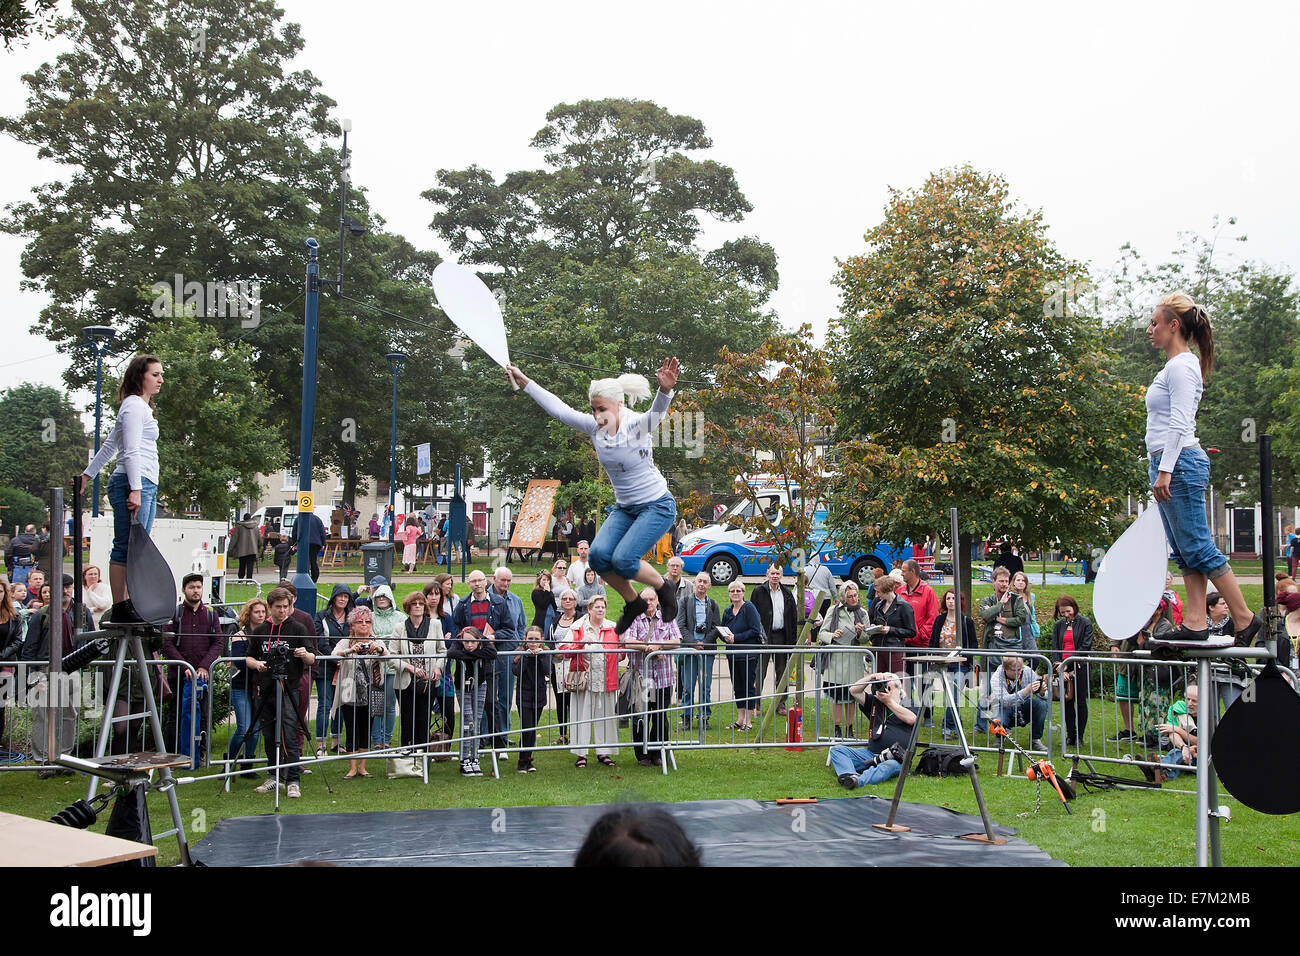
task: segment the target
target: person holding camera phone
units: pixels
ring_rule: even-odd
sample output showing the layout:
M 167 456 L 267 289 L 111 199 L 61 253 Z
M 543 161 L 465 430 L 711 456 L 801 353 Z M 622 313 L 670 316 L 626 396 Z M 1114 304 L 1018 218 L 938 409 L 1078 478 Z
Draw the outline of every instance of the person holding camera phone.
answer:
M 269 619 L 249 633 L 247 668 L 258 675 L 259 711 L 264 715 L 278 706 L 279 712 L 269 719 L 261 718 L 271 770 L 268 780 L 254 790 L 259 793 L 268 793 L 285 784 L 280 779 L 277 755 L 282 753 L 288 766 L 283 772 L 288 782 L 287 797 L 300 798 L 300 749 L 298 743 L 299 720 L 299 687 L 305 666 L 314 666 L 315 656 L 308 648 L 308 641 L 314 639 L 308 628 L 292 618 L 292 598 L 289 590 L 277 586 L 267 597 Z M 284 693 L 282 701 L 275 700 L 277 680 Z
M 830 751 L 830 762 L 840 784 L 847 789 L 886 782 L 901 772 L 913 726 L 920 710 L 902 703 L 902 681 L 892 672 L 867 673 L 850 688 L 850 694 L 867 718 L 870 736 L 866 747 L 833 746 Z
M 386 645 L 372 636 L 373 609 L 354 606 L 345 619 L 350 634 L 336 643 L 331 655 L 343 659 L 335 671 L 336 683 L 331 703 L 330 720 L 340 719 L 346 736 L 345 749 L 349 754 L 364 753 L 368 750 L 373 718 L 383 715 L 383 670 L 380 661 L 371 658 L 389 654 Z M 366 771 L 366 759 L 351 758 L 344 779 L 372 776 Z

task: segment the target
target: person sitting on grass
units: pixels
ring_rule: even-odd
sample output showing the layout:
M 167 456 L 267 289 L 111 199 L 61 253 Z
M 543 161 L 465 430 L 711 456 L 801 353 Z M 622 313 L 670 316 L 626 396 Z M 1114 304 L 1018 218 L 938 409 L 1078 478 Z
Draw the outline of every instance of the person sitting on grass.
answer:
M 870 730 L 870 737 L 866 747 L 833 746 L 830 751 L 830 762 L 840 784 L 847 789 L 885 782 L 901 773 L 912 726 L 917 719 L 918 710 L 902 703 L 902 682 L 895 674 L 888 672 L 868 673 L 850 688 L 850 694 L 866 716 Z
M 1163 772 L 1166 781 L 1179 777 L 1179 771 L 1171 768 L 1179 766 L 1195 767 L 1197 752 L 1197 727 L 1198 685 L 1188 684 L 1185 690 L 1184 699 L 1171 705 L 1166 713 L 1166 722 L 1159 724 L 1157 730 L 1168 737 L 1169 748 L 1163 757 L 1155 753 L 1150 758 L 1154 763 L 1157 759 L 1166 766 Z M 1154 777 L 1151 768 L 1143 767 L 1144 772 L 1150 780 Z

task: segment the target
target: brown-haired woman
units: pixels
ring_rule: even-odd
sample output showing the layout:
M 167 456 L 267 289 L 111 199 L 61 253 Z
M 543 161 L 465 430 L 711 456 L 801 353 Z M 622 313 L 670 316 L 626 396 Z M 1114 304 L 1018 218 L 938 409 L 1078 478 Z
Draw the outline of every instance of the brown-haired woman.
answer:
M 424 748 L 428 743 L 434 695 L 440 696 L 442 675 L 445 665 L 445 648 L 442 621 L 428 613 L 427 599 L 421 591 L 409 593 L 403 600 L 403 612 L 407 615 L 402 635 L 391 643 L 398 660 L 396 684 L 400 714 L 400 737 L 402 746 Z
M 260 727 L 250 724 L 255 706 L 255 681 L 249 678 L 245 660 L 248 653 L 247 636 L 252 630 L 265 622 L 268 616 L 268 605 L 261 597 L 253 597 L 242 607 L 238 618 L 239 628 L 231 637 L 231 701 L 237 726 L 230 739 L 226 756 L 229 761 L 255 761 Z M 248 767 L 241 776 L 246 779 L 258 779 L 258 774 Z
M 1059 697 L 1064 700 L 1066 733 L 1065 746 L 1079 746 L 1088 721 L 1088 700 L 1090 677 L 1086 654 L 1092 650 L 1093 626 L 1090 620 L 1080 614 L 1077 602 L 1069 594 L 1060 594 L 1055 603 L 1052 641 L 1053 653 L 1057 658 L 1053 666 L 1056 675 L 1062 679 Z
M 159 466 L 157 447 L 159 431 L 156 419 L 155 398 L 164 383 L 161 360 L 153 354 L 136 355 L 130 362 L 119 389 L 119 410 L 113 429 L 81 476 L 80 489 L 84 494 L 87 484 L 116 455 L 117 465 L 107 485 L 107 497 L 114 514 L 114 535 L 110 555 L 109 576 L 113 602 L 111 617 L 116 622 L 139 619 L 127 598 L 126 561 L 132 518 L 136 518 L 148 533 L 151 528 L 156 507 Z
M 1209 460 L 1195 434 L 1195 419 L 1206 379 L 1213 366 L 1214 344 L 1210 318 L 1206 310 L 1185 295 L 1175 293 L 1162 299 L 1153 312 L 1146 332 L 1153 347 L 1165 351 L 1167 361 L 1146 392 L 1146 445 L 1150 457 L 1149 476 L 1173 557 L 1180 567 L 1187 593 L 1184 622 L 1167 640 L 1204 640 L 1208 638 L 1205 607 L 1208 582 L 1213 581 L 1217 590 L 1227 600 L 1239 639 L 1248 645 L 1262 624 L 1262 618 L 1249 609 L 1229 564 L 1210 536 L 1205 506 L 1210 470 Z M 1188 345 L 1194 341 L 1200 354 L 1198 361 Z
M 23 619 L 15 609 L 9 593 L 9 585 L 0 583 L 0 663 L 17 661 L 23 643 L 25 631 Z M 5 701 L 0 699 L 0 742 L 3 742 L 5 725 Z M 8 675 L 13 673 L 12 668 L 0 668 L 0 673 Z M 15 749 L 6 743 L 5 748 L 11 751 Z

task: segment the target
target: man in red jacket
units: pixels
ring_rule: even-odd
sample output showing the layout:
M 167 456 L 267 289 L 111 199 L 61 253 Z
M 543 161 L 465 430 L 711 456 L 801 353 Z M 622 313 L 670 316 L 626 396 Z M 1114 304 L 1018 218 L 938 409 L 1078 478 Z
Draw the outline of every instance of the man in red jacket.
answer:
M 895 592 L 908 602 L 913 609 L 916 625 L 916 635 L 905 642 L 909 647 L 929 647 L 933 624 L 939 613 L 938 599 L 932 587 L 922 581 L 918 561 L 909 558 L 901 565 L 905 584 Z M 932 713 L 930 707 L 924 707 L 922 715 L 925 726 L 932 726 Z M 916 670 L 923 665 L 913 665 Z

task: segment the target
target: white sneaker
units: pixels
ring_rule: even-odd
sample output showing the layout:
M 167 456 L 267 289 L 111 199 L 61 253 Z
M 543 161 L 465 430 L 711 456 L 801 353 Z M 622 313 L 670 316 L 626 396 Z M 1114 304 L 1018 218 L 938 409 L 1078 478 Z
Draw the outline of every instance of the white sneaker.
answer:
M 473 776 L 472 762 L 468 760 L 462 760 L 460 763 L 460 773 L 464 776 Z
M 287 789 L 287 798 L 301 798 L 301 793 L 299 784 L 297 782 L 288 784 Z
M 271 793 L 279 786 L 284 786 L 272 777 L 255 787 L 253 792 L 261 794 Z
M 483 776 L 483 771 L 482 771 L 478 760 L 471 761 L 471 775 L 476 776 Z
M 1030 743 L 1030 750 L 1035 751 L 1041 751 L 1046 749 L 1041 739 L 1032 739 Z

